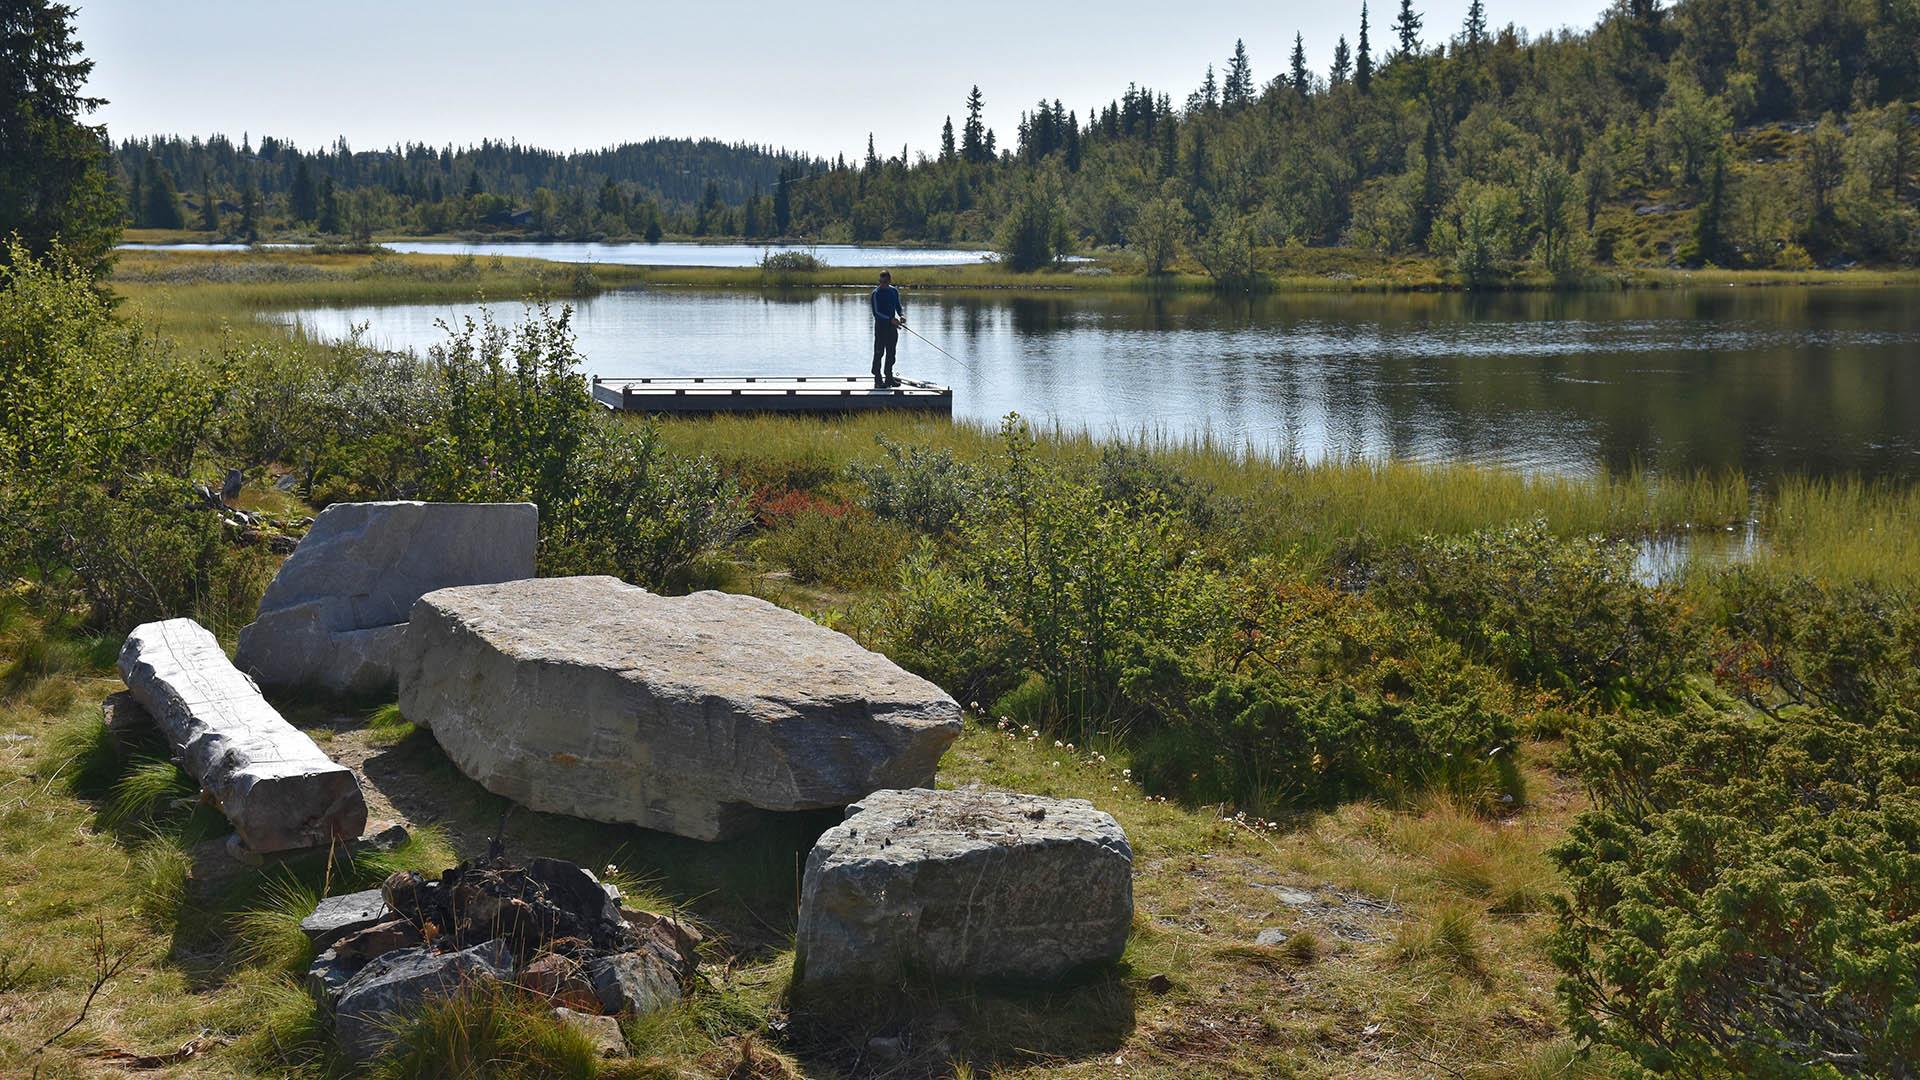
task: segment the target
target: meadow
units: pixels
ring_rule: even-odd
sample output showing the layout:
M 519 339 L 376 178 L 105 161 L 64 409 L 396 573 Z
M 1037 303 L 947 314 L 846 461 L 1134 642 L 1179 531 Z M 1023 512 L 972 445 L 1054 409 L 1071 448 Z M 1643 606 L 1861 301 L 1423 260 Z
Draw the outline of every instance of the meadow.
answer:
M 5 323 L 57 344 L 66 367 L 24 368 L 65 412 L 11 415 L 4 451 L 40 470 L 0 503 L 9 586 L 0 601 L 0 1074 L 106 1076 L 136 1060 L 190 1076 L 340 1076 L 314 1008 L 294 979 L 307 957 L 295 924 L 316 896 L 477 853 L 504 811 L 390 706 L 283 699 L 282 711 L 365 777 L 376 813 L 411 825 L 414 839 L 394 852 L 239 866 L 221 854 L 220 821 L 152 740 L 105 733 L 97 709 L 129 619 L 193 613 L 231 642 L 278 561 L 254 539 L 224 535 L 178 494 L 241 466 L 247 506 L 288 531 L 330 501 L 359 498 L 532 498 L 543 504 L 542 573 L 613 572 L 656 589 L 728 588 L 794 607 L 949 687 L 968 712 L 939 780 L 1086 798 L 1121 820 L 1135 848 L 1136 926 L 1121 965 L 1066 987 L 947 986 L 820 1002 L 788 990 L 797 865 L 823 821 L 807 819 L 723 848 L 545 815 L 515 814 L 512 845 L 603 867 L 642 903 L 674 908 L 711 931 L 702 985 L 683 1005 L 627 1025 L 634 1056 L 603 1062 L 524 1001 L 462 1000 L 417 1019 L 381 1076 L 1602 1076 L 1627 1067 L 1818 1074 L 1808 1057 L 1850 1037 L 1866 1072 L 1911 1050 L 1912 1031 L 1813 1033 L 1760 1004 L 1740 1015 L 1779 1037 L 1726 1047 L 1687 1009 L 1659 1029 L 1632 1025 L 1642 1003 L 1604 974 L 1646 960 L 1633 935 L 1653 931 L 1720 943 L 1689 971 L 1641 968 L 1637 985 L 1707 1003 L 1725 1001 L 1753 956 L 1783 956 L 1874 1017 L 1904 1009 L 1914 993 L 1874 974 L 1912 935 L 1912 893 L 1898 871 L 1842 865 L 1823 876 L 1833 925 L 1880 950 L 1844 972 L 1794 945 L 1780 879 L 1747 880 L 1755 905 L 1722 917 L 1760 944 L 1741 953 L 1705 896 L 1718 881 L 1650 882 L 1644 894 L 1677 899 L 1623 912 L 1605 883 L 1650 874 L 1691 808 L 1712 806 L 1721 849 L 1791 878 L 1845 845 L 1803 846 L 1807 823 L 1762 797 L 1814 767 L 1837 828 L 1893 821 L 1914 760 L 1860 749 L 1911 744 L 1911 674 L 1920 660 L 1920 495 L 1911 485 L 1791 478 L 1760 487 L 1739 476 L 1546 478 L 1461 466 L 1271 460 L 1208 441 L 1103 442 L 1011 422 L 999 430 L 897 417 L 646 422 L 594 415 L 580 404 L 564 337 L 480 339 L 427 367 L 348 345 L 293 339 L 253 315 L 279 305 L 572 294 L 650 280 L 648 271 L 375 255 L 123 254 L 109 313 L 52 278 L 10 279 Z M 1650 581 L 1634 567 L 1644 539 L 1726 534 L 1760 538 L 1732 560 L 1705 542 L 1675 574 Z M 1714 802 L 1711 761 L 1753 762 L 1750 821 Z M 155 397 L 84 396 L 132 373 L 170 390 Z M 73 459 L 39 451 L 52 428 L 95 434 Z M 110 555 L 154 569 L 144 586 L 98 578 Z M 1632 746 L 1675 748 L 1667 761 L 1637 761 Z

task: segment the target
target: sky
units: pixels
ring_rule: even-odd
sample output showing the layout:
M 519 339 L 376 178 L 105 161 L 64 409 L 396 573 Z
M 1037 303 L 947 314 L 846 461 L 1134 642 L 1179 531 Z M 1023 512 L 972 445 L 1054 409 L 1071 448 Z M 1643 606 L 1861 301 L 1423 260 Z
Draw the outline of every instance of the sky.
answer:
M 934 152 L 943 118 L 963 113 L 968 88 L 978 83 L 1002 145 L 1011 145 L 1020 112 L 1044 96 L 1080 113 L 1116 98 L 1131 80 L 1182 99 L 1244 38 L 1257 84 L 1285 71 L 1296 31 L 1303 34 L 1311 66 L 1324 77 L 1337 35 L 1356 36 L 1360 0 L 1280 3 L 1244 0 L 1071 2 L 972 0 L 963 4 L 814 4 L 752 0 L 658 3 L 570 0 L 68 0 L 79 6 L 78 33 L 95 66 L 89 92 L 110 101 L 92 117 L 116 139 L 154 134 L 272 134 L 312 148 L 342 137 L 361 150 L 410 141 L 459 146 L 491 137 L 560 150 L 595 148 L 657 136 L 714 137 L 830 156 L 863 154 L 870 131 L 883 154 Z M 1605 0 L 1487 0 L 1490 25 L 1516 23 L 1533 34 L 1592 25 Z M 1469 0 L 1416 0 L 1429 44 L 1457 31 Z M 1369 9 L 1376 57 L 1390 37 L 1398 0 L 1380 0 Z

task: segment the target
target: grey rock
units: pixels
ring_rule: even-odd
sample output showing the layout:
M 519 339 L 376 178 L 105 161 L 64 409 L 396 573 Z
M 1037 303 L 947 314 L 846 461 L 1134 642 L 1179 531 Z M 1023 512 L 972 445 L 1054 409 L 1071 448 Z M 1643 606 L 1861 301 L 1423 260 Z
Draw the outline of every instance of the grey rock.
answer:
M 623 1057 L 628 1051 L 628 1045 L 616 1017 L 579 1012 L 563 1006 L 553 1008 L 553 1016 L 563 1023 L 584 1031 L 602 1057 Z
M 256 852 L 275 852 L 358 838 L 365 825 L 368 810 L 354 773 L 328 758 L 308 736 L 285 721 L 260 694 L 255 684 L 229 662 L 213 635 L 188 618 L 142 624 L 128 636 L 119 656 L 119 670 L 132 695 L 147 711 L 168 740 L 181 767 L 201 784 L 233 825 L 242 844 Z
M 391 1042 L 393 1026 L 435 998 L 445 997 L 466 986 L 489 980 L 505 982 L 512 979 L 512 957 L 506 942 L 496 940 L 458 952 L 441 953 L 424 946 L 394 951 L 375 958 L 354 975 L 338 992 L 334 1016 L 336 1037 L 344 1056 L 356 1064 L 371 1061 Z
M 380 890 L 374 889 L 322 898 L 312 913 L 302 920 L 300 927 L 312 943 L 316 951 L 326 950 L 342 937 L 350 933 L 376 925 L 393 916 Z
M 1282 903 L 1291 906 L 1305 906 L 1314 903 L 1314 897 L 1312 893 L 1288 886 L 1267 884 L 1255 882 L 1254 886 L 1270 893 Z
M 238 498 L 242 491 L 244 484 L 244 473 L 238 468 L 230 468 L 224 478 L 220 494 L 223 501 L 229 503 Z
M 859 981 L 890 983 L 906 977 L 1046 981 L 1119 958 L 1128 936 L 1133 914 L 1130 847 L 1118 822 L 1086 801 L 998 792 L 909 790 L 877 792 L 849 808 L 846 820 L 823 834 L 809 855 L 803 881 L 796 946 L 798 979 L 807 982 Z
M 1261 946 L 1273 947 L 1282 945 L 1289 939 L 1287 932 L 1278 928 L 1264 928 L 1257 933 L 1254 944 Z
M 429 728 L 457 767 L 488 789 L 533 809 L 640 825 L 703 840 L 723 839 L 752 823 L 758 812 L 842 807 L 876 789 L 930 784 L 937 761 L 961 730 L 958 705 L 940 689 L 837 633 L 757 598 L 712 592 L 665 598 L 610 577 L 575 577 L 448 589 L 425 595 L 413 608 L 401 678 L 400 708 L 412 722 Z
M 312 997 L 330 1009 L 336 1004 L 339 995 L 354 975 L 366 965 L 357 958 L 349 959 L 329 949 L 318 954 L 312 962 L 304 977 L 304 986 Z
M 672 1004 L 681 998 L 681 985 L 671 965 L 653 949 L 641 949 L 592 959 L 583 972 L 592 983 L 604 1012 L 611 1014 L 645 1015 Z
M 334 504 L 321 513 L 283 565 L 261 600 L 258 616 L 240 634 L 236 662 L 269 690 L 309 688 L 348 698 L 391 693 L 395 685 L 394 663 L 403 644 L 410 607 L 424 593 L 451 586 L 500 582 L 533 576 L 539 514 L 532 504 L 475 504 L 385 502 Z

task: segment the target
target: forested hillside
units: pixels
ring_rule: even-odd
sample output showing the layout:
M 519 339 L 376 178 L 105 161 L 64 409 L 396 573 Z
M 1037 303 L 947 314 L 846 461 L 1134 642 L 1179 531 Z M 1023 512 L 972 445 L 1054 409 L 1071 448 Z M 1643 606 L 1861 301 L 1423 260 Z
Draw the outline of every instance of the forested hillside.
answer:
M 1684 0 L 1623 0 L 1588 31 L 1533 37 L 1476 2 L 1459 28 L 1428 27 L 1412 0 L 1389 12 L 1363 12 L 1325 71 L 1308 67 L 1309 44 L 1296 35 L 1280 72 L 1268 80 L 1243 42 L 1189 94 L 1129 86 L 1119 98 L 1093 109 L 1039 101 L 1007 140 L 984 128 L 977 87 L 946 126 L 935 155 L 867 153 L 859 162 L 819 162 L 748 147 L 658 142 L 571 157 L 493 143 L 475 150 L 303 155 L 265 139 L 251 154 L 224 141 L 125 143 L 117 155 L 139 224 L 236 225 L 175 206 L 168 184 L 239 207 L 258 188 L 250 228 L 436 232 L 492 227 L 579 238 L 674 234 L 995 243 L 1016 268 L 1041 266 L 1072 250 L 1124 249 L 1150 274 L 1181 263 L 1233 282 L 1317 246 L 1436 256 L 1465 281 L 1492 281 L 1524 268 L 1560 275 L 1607 263 L 1795 268 L 1856 262 L 1910 264 L 1920 258 L 1920 219 L 1913 180 L 1920 133 L 1910 102 L 1920 90 L 1920 7 L 1911 0 Z M 317 197 L 300 186 L 301 164 L 331 191 Z M 875 133 L 882 147 L 903 133 Z

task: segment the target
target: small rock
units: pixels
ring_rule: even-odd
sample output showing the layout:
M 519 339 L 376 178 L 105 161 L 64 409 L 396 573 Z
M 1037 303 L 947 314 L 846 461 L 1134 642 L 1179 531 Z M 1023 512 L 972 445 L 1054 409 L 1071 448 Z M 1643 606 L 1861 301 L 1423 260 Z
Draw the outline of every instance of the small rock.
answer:
M 602 1006 L 592 981 L 586 977 L 578 961 L 556 954 L 548 953 L 535 958 L 519 973 L 518 984 L 527 990 L 539 994 L 558 1005 L 590 1013 L 598 1013 Z
M 222 484 L 221 495 L 222 500 L 229 503 L 238 498 L 241 493 L 244 483 L 244 473 L 238 468 L 230 468 L 226 474 Z
M 866 1053 L 875 1065 L 894 1064 L 904 1060 L 906 1053 L 904 1040 L 896 1036 L 870 1038 L 866 1045 Z
M 299 474 L 289 473 L 278 477 L 274 484 L 275 489 L 281 492 L 290 492 L 299 485 Z
M 1256 883 L 1256 887 L 1271 893 L 1281 902 L 1290 906 L 1304 906 L 1313 903 L 1315 897 L 1310 892 L 1286 886 L 1262 884 Z
M 1162 973 L 1156 973 L 1147 980 L 1147 987 L 1150 992 L 1156 995 L 1164 995 L 1172 991 L 1172 981 L 1168 976 Z
M 348 932 L 340 936 L 329 951 L 342 961 L 359 966 L 385 953 L 424 944 L 420 930 L 406 919 L 394 918 L 373 926 Z
M 360 838 L 354 845 L 356 852 L 392 852 L 410 840 L 411 834 L 404 824 L 390 824 Z
M 600 1054 L 605 1057 L 623 1057 L 629 1049 L 618 1022 L 614 1017 L 581 1012 L 562 1006 L 553 1009 L 553 1016 L 562 1022 L 580 1029 L 587 1034 Z
M 512 959 L 507 942 L 496 940 L 455 953 L 439 953 L 422 946 L 381 955 L 356 973 L 338 993 L 335 1015 L 335 1033 L 345 1058 L 361 1065 L 376 1058 L 392 1039 L 394 1021 L 433 998 L 447 996 L 463 986 L 487 980 L 511 981 Z
M 331 1010 L 336 1002 L 340 992 L 360 969 L 365 966 L 364 962 L 346 960 L 330 949 L 317 955 L 305 975 L 304 984 L 309 993 L 319 1002 Z
M 587 964 L 586 973 L 591 980 L 603 1012 L 610 1014 L 646 1015 L 680 1000 L 681 992 L 679 981 L 666 961 L 649 950 L 642 949 L 594 959 Z
M 0 743 L 9 744 L 19 744 L 28 743 L 33 741 L 33 736 L 21 733 L 6 733 L 0 735 Z
M 1278 928 L 1264 928 L 1257 933 L 1255 940 L 1255 944 L 1260 946 L 1273 947 L 1279 946 L 1285 943 L 1289 936 L 1285 931 Z
M 393 916 L 379 889 L 323 898 L 312 913 L 299 924 L 317 951 L 324 951 L 348 934 L 367 929 L 385 922 Z

